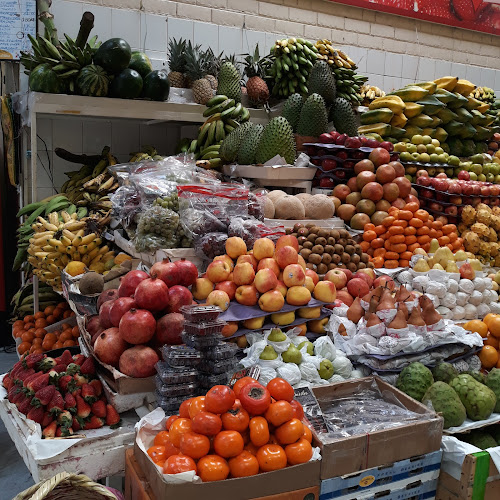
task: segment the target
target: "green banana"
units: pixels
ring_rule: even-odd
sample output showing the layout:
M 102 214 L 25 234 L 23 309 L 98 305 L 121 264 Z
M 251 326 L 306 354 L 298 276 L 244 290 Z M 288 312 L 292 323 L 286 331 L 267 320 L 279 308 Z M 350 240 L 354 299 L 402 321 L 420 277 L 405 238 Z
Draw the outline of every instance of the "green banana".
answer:
M 218 121 L 214 123 L 216 123 L 216 132 L 215 137 L 217 142 L 218 142 L 222 141 L 225 137 L 224 126 L 224 122 L 221 120 Z
M 26 224 L 30 226 L 37 218 L 39 216 L 43 213 L 45 212 L 45 206 L 41 206 L 32 213 L 28 218 L 25 223 Z
M 16 215 L 17 219 L 18 218 L 24 215 L 32 212 L 38 208 L 42 206 L 45 206 L 46 202 L 36 202 L 26 205 L 20 209 Z
M 226 117 L 231 117 L 232 115 L 232 114 L 236 108 L 235 106 L 234 106 L 227 109 L 222 112 L 221 113 L 221 119 L 223 119 Z
M 240 103 L 238 103 L 235 107 L 230 116 L 230 118 L 234 118 L 233 119 L 237 118 L 240 114 L 243 108 L 242 104 Z
M 215 135 L 217 126 L 217 122 L 212 122 L 208 131 L 206 143 L 204 144 L 209 145 L 210 145 L 214 143 Z
M 228 99 L 227 96 L 223 95 L 217 95 L 213 97 L 206 103 L 207 108 L 208 106 L 209 108 L 221 103 Z
M 81 219 L 87 216 L 88 212 L 88 211 L 87 207 L 79 207 L 77 213 L 77 219 Z
M 200 145 L 202 144 L 206 137 L 210 128 L 210 126 L 211 124 L 206 122 L 204 125 L 202 125 L 200 132 L 197 139 L 197 144 Z

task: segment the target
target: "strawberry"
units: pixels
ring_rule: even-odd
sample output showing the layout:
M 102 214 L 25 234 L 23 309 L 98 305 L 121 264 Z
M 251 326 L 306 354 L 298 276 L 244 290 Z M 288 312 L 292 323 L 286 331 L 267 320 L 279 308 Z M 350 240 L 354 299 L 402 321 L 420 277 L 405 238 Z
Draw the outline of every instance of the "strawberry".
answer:
M 23 391 L 19 391 L 13 398 L 12 403 L 14 403 L 16 406 L 17 408 L 26 398 L 26 396 L 24 392 Z
M 74 431 L 78 431 L 82 429 L 85 423 L 83 419 L 79 417 L 75 416 L 73 416 L 73 418 L 72 427 Z
M 86 418 L 90 415 L 91 409 L 90 405 L 84 401 L 84 400 L 81 396 L 77 395 L 76 397 L 77 411 L 77 416 L 81 417 L 82 418 Z
M 82 354 L 77 354 L 73 356 L 73 362 L 80 366 L 82 365 L 87 358 Z
M 31 398 L 27 397 L 18 407 L 18 411 L 24 414 L 25 415 L 29 414 L 28 413 L 32 408 L 31 402 Z
M 55 436 L 58 437 L 67 437 L 73 434 L 73 429 L 70 427 L 62 426 L 57 427 L 57 428 Z
M 25 392 L 28 392 L 27 388 L 26 390 L 26 385 L 42 374 L 41 372 L 36 372 L 29 376 L 24 380 L 24 386 L 22 390 Z
M 49 357 L 46 357 L 38 363 L 37 366 L 39 370 L 46 372 L 53 368 L 57 363 L 53 358 Z
M 49 381 L 49 374 L 47 373 L 42 373 L 44 374 L 40 374 L 37 378 L 30 380 L 30 381 L 25 387 L 27 390 L 28 394 L 33 395 L 39 390 L 48 385 Z
M 106 416 L 106 405 L 104 401 L 99 400 L 95 402 L 94 402 L 91 407 L 91 412 L 96 416 L 101 418 L 105 418 Z
M 29 369 L 23 368 L 21 367 L 16 373 L 13 379 L 16 384 L 19 385 L 23 385 L 25 379 L 30 376 L 34 374 L 35 374 L 35 370 L 31 368 Z
M 83 428 L 84 430 L 88 430 L 101 428 L 104 424 L 104 420 L 94 415 L 95 416 L 92 416 L 88 422 L 86 422 Z
M 66 369 L 66 373 L 70 375 L 73 375 L 80 372 L 80 367 L 78 364 L 74 363 L 71 363 L 67 365 Z
M 73 358 L 69 350 L 65 350 L 58 360 L 58 364 L 65 364 L 66 366 L 72 363 L 73 363 Z
M 57 415 L 63 411 L 64 407 L 64 400 L 60 392 L 56 391 L 52 399 L 47 406 L 47 410 L 52 414 Z
M 74 396 L 70 393 L 66 393 L 65 398 L 65 409 L 70 411 L 72 413 L 76 413 L 76 400 Z
M 9 374 L 6 374 L 3 379 L 2 382 L 3 387 L 8 391 L 10 390 L 10 389 L 14 384 L 13 380 L 12 379 Z
M 53 417 L 52 416 L 49 412 L 45 411 L 41 424 L 42 429 L 46 427 L 53 421 Z
M 45 415 L 45 410 L 41 407 L 35 407 L 37 408 L 32 408 L 27 414 L 27 418 L 32 420 L 36 422 L 37 423 L 41 424 Z
M 34 397 L 31 402 L 31 404 L 37 407 L 41 406 L 45 406 L 49 404 L 55 394 L 56 390 L 55 386 L 49 385 L 36 392 Z
M 95 379 L 91 381 L 90 382 L 89 384 L 94 388 L 96 396 L 99 397 L 101 396 L 102 392 L 102 384 L 100 380 L 96 379 Z
M 95 367 L 94 362 L 92 358 L 87 358 L 83 363 L 81 366 L 80 373 L 81 373 L 85 375 L 94 375 L 95 373 Z
M 67 367 L 63 364 L 58 364 L 53 368 L 51 369 L 51 373 L 54 372 L 58 373 L 57 374 L 65 372 Z
M 73 417 L 69 411 L 65 410 L 59 414 L 57 420 L 58 424 L 65 427 L 69 427 L 72 425 Z
M 97 399 L 94 388 L 89 384 L 88 383 L 83 385 L 82 386 L 82 396 L 87 403 L 91 404 L 97 400 Z
M 77 386 L 81 387 L 82 386 L 89 383 L 89 380 L 84 376 L 79 374 L 75 374 L 73 377 L 74 380 Z
M 110 404 L 107 404 L 106 407 L 107 412 L 106 417 L 106 424 L 112 427 L 115 426 L 119 426 L 120 420 L 121 420 L 119 415 L 115 408 Z
M 27 368 L 35 368 L 35 364 L 36 365 L 41 361 L 42 361 L 45 355 L 43 354 L 38 353 L 34 353 L 27 356 L 22 360 L 23 365 Z
M 14 398 L 18 395 L 19 388 L 17 386 L 13 385 L 8 391 L 8 395 L 7 397 L 8 401 L 12 403 L 14 402 Z
M 63 375 L 58 381 L 59 389 L 63 392 L 65 393 L 74 391 L 76 385 L 71 375 Z
M 42 434 L 43 438 L 54 438 L 56 433 L 57 427 L 57 422 L 53 420 L 48 426 L 43 429 Z

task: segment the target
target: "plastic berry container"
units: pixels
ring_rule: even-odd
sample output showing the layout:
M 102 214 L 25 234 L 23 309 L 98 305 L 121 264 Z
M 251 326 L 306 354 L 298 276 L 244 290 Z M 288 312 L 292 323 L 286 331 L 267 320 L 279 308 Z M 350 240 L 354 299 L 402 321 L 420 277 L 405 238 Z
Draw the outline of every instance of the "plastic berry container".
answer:
M 161 349 L 164 361 L 171 367 L 197 367 L 201 360 L 201 354 L 194 349 L 190 347 L 179 345 L 174 346 L 163 346 Z
M 210 388 L 216 385 L 225 385 L 229 382 L 230 376 L 228 373 L 212 374 L 200 373 L 198 380 L 200 387 L 205 388 Z
M 186 384 L 196 382 L 198 374 L 197 370 L 190 368 L 173 368 L 169 366 L 166 362 L 162 361 L 158 361 L 155 366 L 158 376 L 161 379 L 162 383 L 167 385 Z
M 183 384 L 173 385 L 164 385 L 158 375 L 155 377 L 156 385 L 156 389 L 159 394 L 164 397 L 185 397 L 193 395 L 197 387 L 196 383 Z
M 156 389 L 155 394 L 157 405 L 162 408 L 166 412 L 173 412 L 177 413 L 181 404 L 186 398 L 182 396 L 178 397 L 170 397 L 162 396 Z
M 215 374 L 228 373 L 226 372 L 230 371 L 237 365 L 238 361 L 233 357 L 228 359 L 218 361 L 208 360 L 202 360 L 199 366 L 200 370 L 206 373 Z
M 182 336 L 183 340 L 186 345 L 199 351 L 204 351 L 212 348 L 222 343 L 223 335 L 218 334 L 211 336 L 200 336 L 183 332 Z
M 189 334 L 193 334 L 199 336 L 210 336 L 220 334 L 227 323 L 222 320 L 217 320 L 208 323 L 204 322 L 200 323 L 186 322 L 184 324 L 184 331 Z
M 186 305 L 180 308 L 180 312 L 184 315 L 186 321 L 196 323 L 206 322 L 210 322 L 215 321 L 222 312 L 222 309 L 217 306 Z
M 220 361 L 230 359 L 234 359 L 239 350 L 238 346 L 235 344 L 227 342 L 222 343 L 202 352 L 202 361 Z

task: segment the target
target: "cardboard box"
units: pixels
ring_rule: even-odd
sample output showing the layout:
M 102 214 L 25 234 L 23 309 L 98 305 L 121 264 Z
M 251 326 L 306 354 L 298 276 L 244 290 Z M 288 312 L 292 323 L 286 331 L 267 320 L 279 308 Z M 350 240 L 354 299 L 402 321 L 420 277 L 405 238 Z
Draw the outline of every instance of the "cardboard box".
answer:
M 414 456 L 427 454 L 440 449 L 443 426 L 443 419 L 434 412 L 384 381 L 378 377 L 368 377 L 351 381 L 312 388 L 312 392 L 318 401 L 326 401 L 358 393 L 362 390 L 371 387 L 374 382 L 382 393 L 394 395 L 408 410 L 427 416 L 427 418 L 416 422 L 367 434 L 359 435 L 333 441 L 327 439 L 325 434 L 313 431 L 316 440 L 321 449 L 322 460 L 321 471 L 321 479 L 326 479 L 402 460 Z

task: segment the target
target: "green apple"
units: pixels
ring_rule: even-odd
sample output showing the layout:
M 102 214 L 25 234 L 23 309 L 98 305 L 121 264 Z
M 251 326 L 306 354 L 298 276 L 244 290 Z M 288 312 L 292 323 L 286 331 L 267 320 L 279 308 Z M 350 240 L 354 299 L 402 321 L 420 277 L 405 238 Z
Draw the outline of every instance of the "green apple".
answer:
M 432 153 L 430 156 L 430 162 L 433 163 L 438 163 L 439 161 L 439 155 L 436 153 Z
M 404 161 L 402 162 L 407 162 L 412 160 L 412 157 L 410 152 L 405 151 L 400 154 L 400 160 Z
M 437 174 L 444 173 L 445 171 L 446 170 L 442 167 L 437 167 L 436 170 Z
M 500 165 L 493 163 L 491 167 L 491 171 L 495 176 L 500 174 Z
M 260 355 L 259 358 L 263 360 L 272 360 L 277 359 L 278 355 L 273 347 L 269 345 L 266 345 L 264 349 Z
M 417 134 L 412 137 L 411 142 L 415 145 L 423 144 L 423 138 L 421 135 Z
M 452 168 L 446 168 L 445 171 L 446 175 L 450 178 L 453 177 L 454 173 L 454 169 Z
M 416 152 L 415 152 L 411 154 L 413 160 L 415 161 L 419 161 L 420 155 L 420 153 Z
M 455 166 L 459 166 L 460 164 L 460 160 L 457 156 L 451 155 L 450 154 L 448 161 L 449 164 Z
M 299 349 L 292 343 L 291 343 L 288 349 L 283 353 L 282 354 L 282 358 L 285 363 L 291 363 L 300 364 L 302 360 L 302 355 Z
M 492 173 L 488 173 L 487 175 L 486 173 L 486 181 L 489 182 L 493 183 L 495 179 L 495 177 Z
M 444 153 L 444 150 L 440 147 L 436 147 L 436 151 L 435 149 L 436 154 L 440 155 Z
M 417 174 L 416 173 L 419 167 L 413 166 L 409 166 L 405 168 L 405 173 L 411 175 Z
M 486 176 L 484 174 L 480 174 L 477 176 L 477 180 L 482 182 L 486 181 Z
M 427 163 L 430 162 L 430 155 L 427 153 L 421 153 L 420 156 L 420 161 L 423 162 Z
M 306 350 L 309 355 L 313 356 L 314 354 L 314 345 L 309 341 L 303 341 L 298 345 L 298 349 L 301 350 L 303 346 L 307 346 L 307 348 Z
M 425 153 L 427 150 L 426 146 L 424 144 L 421 144 L 417 145 L 417 152 L 420 153 Z
M 399 152 L 405 152 L 406 150 L 406 145 L 403 143 L 400 142 L 394 145 L 394 151 Z
M 427 171 L 430 177 L 434 177 L 436 174 L 436 168 L 434 167 L 431 167 L 427 168 Z
M 435 147 L 439 147 L 440 145 L 440 141 L 436 139 L 433 138 L 431 141 L 431 144 L 435 146 Z
M 499 183 L 500 185 L 500 173 L 499 175 L 495 175 L 495 183 Z
M 442 153 L 443 154 L 439 154 L 439 163 L 447 163 L 447 158 L 446 154 Z
M 483 166 L 482 173 L 486 175 L 488 175 L 490 172 L 490 168 L 489 164 L 484 164 Z
M 333 376 L 334 372 L 333 366 L 331 361 L 327 359 L 325 359 L 320 363 L 320 367 L 318 371 L 320 378 L 327 380 L 331 378 Z
M 423 142 L 423 144 L 428 145 L 432 143 L 432 138 L 430 136 L 426 135 L 425 134 L 422 138 Z
M 405 174 L 405 176 L 403 177 L 405 177 L 411 182 L 413 182 L 413 177 L 411 175 L 407 174 Z
M 470 173 L 469 171 L 470 179 L 471 180 L 477 181 L 478 179 L 478 178 L 477 174 L 471 171 Z
M 426 149 L 427 149 L 427 153 L 431 154 L 434 153 L 435 153 L 435 146 L 431 144 L 427 144 Z
M 417 146 L 414 144 L 408 144 L 407 147 L 407 151 L 411 153 L 417 152 Z
M 477 174 L 477 175 L 482 174 L 483 170 L 483 165 L 475 163 L 473 165 L 472 163 L 471 169 L 473 172 Z

